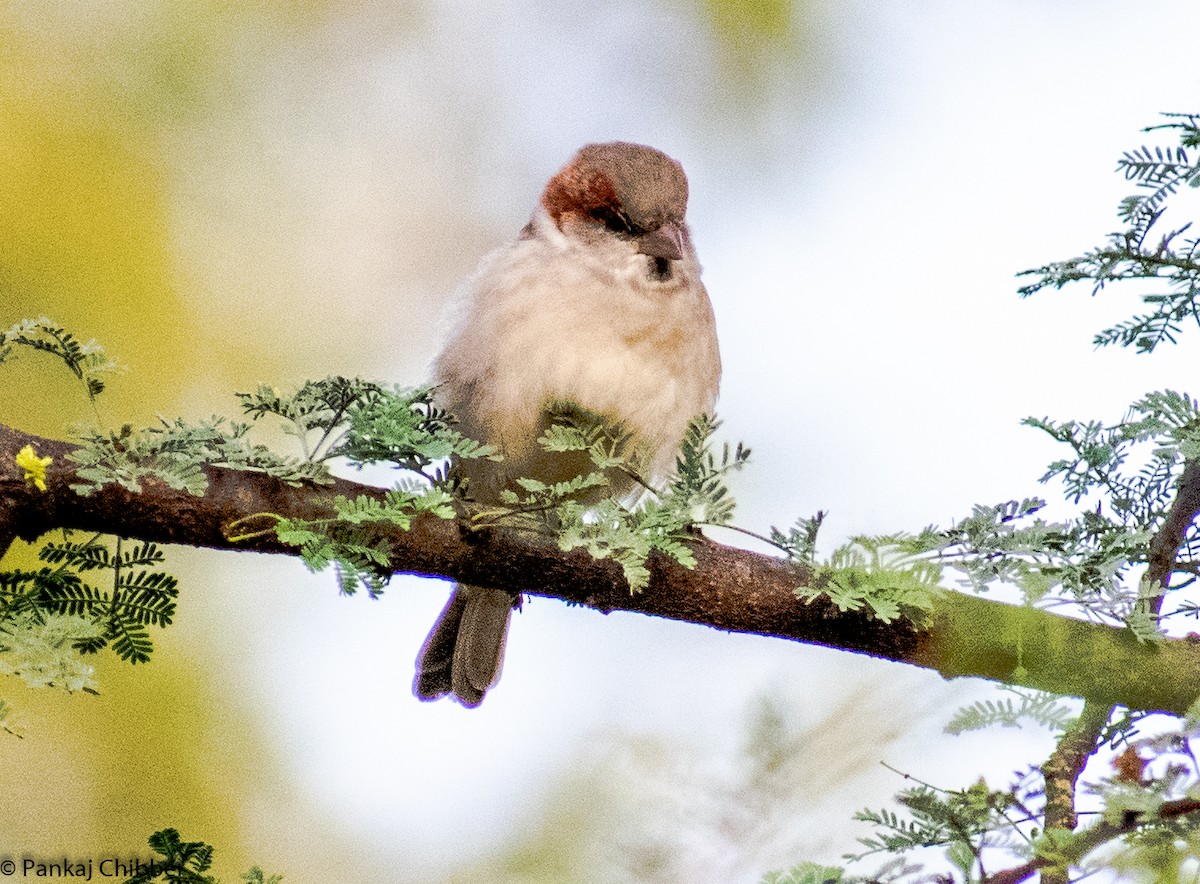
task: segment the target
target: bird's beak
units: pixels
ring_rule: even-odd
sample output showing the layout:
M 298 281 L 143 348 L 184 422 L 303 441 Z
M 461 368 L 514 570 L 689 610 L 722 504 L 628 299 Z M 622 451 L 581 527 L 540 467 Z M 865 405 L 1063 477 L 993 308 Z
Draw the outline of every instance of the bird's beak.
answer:
M 683 236 L 682 231 L 678 225 L 672 222 L 666 222 L 656 230 L 647 233 L 641 236 L 638 241 L 638 252 L 652 257 L 673 260 L 681 260 L 683 253 Z

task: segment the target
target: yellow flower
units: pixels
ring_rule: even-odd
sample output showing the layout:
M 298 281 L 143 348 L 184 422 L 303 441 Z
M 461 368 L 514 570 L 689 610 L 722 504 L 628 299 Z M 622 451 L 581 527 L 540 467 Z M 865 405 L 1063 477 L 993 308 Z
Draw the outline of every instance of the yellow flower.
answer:
M 43 492 L 47 490 L 45 481 L 47 468 L 53 461 L 52 457 L 39 458 L 31 445 L 26 445 L 15 457 L 16 465 L 25 471 L 24 479 L 26 483 L 34 485 L 37 489 Z

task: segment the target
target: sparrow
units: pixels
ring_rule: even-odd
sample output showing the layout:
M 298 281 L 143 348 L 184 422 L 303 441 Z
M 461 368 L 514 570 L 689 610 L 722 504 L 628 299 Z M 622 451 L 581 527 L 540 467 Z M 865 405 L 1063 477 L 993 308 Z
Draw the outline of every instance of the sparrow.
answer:
M 494 446 L 504 460 L 464 459 L 452 467 L 474 500 L 493 505 L 521 477 L 550 482 L 566 481 L 593 469 L 585 454 L 547 452 L 536 442 L 562 408 L 580 409 L 627 434 L 626 451 L 635 452 L 652 480 L 668 476 L 691 419 L 712 412 L 718 391 L 721 367 L 713 313 L 685 219 L 689 183 L 680 164 L 660 151 L 640 144 L 614 142 L 584 146 L 547 184 L 531 219 L 515 240 L 485 257 L 460 291 L 460 315 L 432 368 L 438 404 L 456 417 L 464 435 Z M 500 589 L 458 584 L 419 653 L 413 691 L 421 701 L 450 695 L 466 707 L 477 707 L 499 677 L 510 618 L 521 597 Z M 610 474 L 610 485 L 592 494 L 624 496 L 634 491 L 634 480 L 626 474 Z

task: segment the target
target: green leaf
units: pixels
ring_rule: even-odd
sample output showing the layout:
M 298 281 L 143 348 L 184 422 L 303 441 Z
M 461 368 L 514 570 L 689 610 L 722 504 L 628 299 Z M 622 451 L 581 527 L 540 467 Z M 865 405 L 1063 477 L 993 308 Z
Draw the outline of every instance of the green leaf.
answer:
M 218 884 L 217 880 L 211 876 L 203 874 L 211 867 L 214 848 L 202 842 L 188 842 L 182 840 L 177 830 L 172 827 L 155 832 L 148 840 L 149 845 L 161 858 L 156 857 L 140 872 L 127 880 L 124 884 L 147 884 L 161 878 L 170 884 Z
M 148 662 L 153 648 L 152 643 L 146 630 L 136 621 L 117 616 L 110 618 L 107 637 L 114 652 L 123 660 L 134 664 Z
M 1015 705 L 1012 699 L 979 701 L 957 710 L 945 728 L 947 733 L 957 735 L 994 726 L 1015 728 L 1025 723 L 1036 724 L 1061 733 L 1074 721 L 1075 712 L 1055 695 L 1024 689 L 1005 686 L 1000 689 L 1017 697 L 1018 701 Z
M 965 875 L 969 875 L 975 862 L 975 855 L 970 844 L 964 841 L 953 841 L 946 851 L 947 857 L 953 865 L 959 869 Z
M 761 884 L 842 884 L 844 871 L 841 867 L 824 866 L 809 862 L 804 862 L 787 871 L 776 871 L 765 874 L 761 880 Z
M 93 401 L 105 388 L 100 376 L 123 370 L 116 362 L 106 357 L 102 349 L 94 340 L 81 344 L 74 335 L 45 317 L 35 319 L 25 319 L 0 334 L 0 363 L 12 355 L 15 347 L 22 346 L 57 357 L 75 377 L 81 381 L 89 400 Z
M 811 584 L 796 590 L 797 597 L 809 603 L 823 595 L 843 611 L 869 609 L 875 618 L 885 622 L 931 610 L 940 594 L 941 566 L 936 562 L 910 552 L 905 534 L 880 537 L 858 537 L 835 550 L 828 562 L 816 566 Z

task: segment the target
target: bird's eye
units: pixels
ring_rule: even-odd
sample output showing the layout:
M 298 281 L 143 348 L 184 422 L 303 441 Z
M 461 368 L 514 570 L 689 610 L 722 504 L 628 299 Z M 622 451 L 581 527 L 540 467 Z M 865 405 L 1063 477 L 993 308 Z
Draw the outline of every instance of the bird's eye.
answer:
M 635 235 L 638 231 L 625 215 L 619 211 L 603 205 L 592 212 L 593 218 L 605 226 L 611 233 L 626 235 Z

